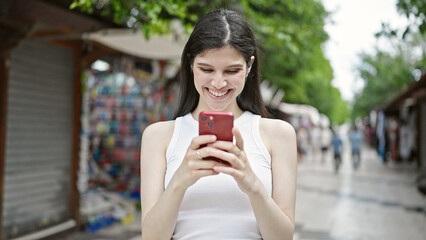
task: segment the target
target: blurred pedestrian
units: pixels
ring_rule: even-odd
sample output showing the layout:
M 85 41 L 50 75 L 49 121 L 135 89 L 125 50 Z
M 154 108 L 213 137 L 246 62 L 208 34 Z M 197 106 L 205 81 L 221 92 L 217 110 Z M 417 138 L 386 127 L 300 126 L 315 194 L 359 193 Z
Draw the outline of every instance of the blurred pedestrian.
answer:
M 363 135 L 361 131 L 355 126 L 354 125 L 349 133 L 349 138 L 351 145 L 351 156 L 353 167 L 354 169 L 358 169 L 360 165 L 361 159 L 361 144 L 363 139 Z
M 337 130 L 336 129 L 332 129 L 332 142 L 334 157 L 334 166 L 336 174 L 339 170 L 339 169 L 342 162 L 341 154 L 342 152 L 342 145 L 343 143 L 341 138 Z
M 299 125 L 299 126 L 296 131 L 298 150 L 298 159 L 301 163 L 303 161 L 304 157 L 307 153 L 308 149 L 309 135 L 307 130 L 303 125 Z
M 321 145 L 320 141 L 321 135 L 321 130 L 319 126 L 314 124 L 313 124 L 311 128 L 310 129 L 310 141 L 311 151 L 309 152 L 313 153 L 310 155 L 314 158 L 320 157 L 320 151 Z
M 325 163 L 328 153 L 329 148 L 331 144 L 332 137 L 332 133 L 329 127 L 325 126 L 322 126 L 321 131 L 320 137 L 321 151 L 321 163 Z

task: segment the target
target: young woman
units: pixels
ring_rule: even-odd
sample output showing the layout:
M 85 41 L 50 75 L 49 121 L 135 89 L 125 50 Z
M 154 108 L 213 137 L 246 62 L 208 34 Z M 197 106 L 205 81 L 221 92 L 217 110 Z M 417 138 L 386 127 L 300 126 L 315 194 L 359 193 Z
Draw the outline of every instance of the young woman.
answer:
M 283 121 L 265 118 L 266 111 L 261 98 L 259 83 L 259 66 L 256 42 L 253 32 L 241 16 L 232 11 L 220 9 L 207 14 L 198 21 L 182 53 L 181 66 L 181 94 L 175 120 L 151 124 L 143 133 L 141 151 L 142 239 L 292 239 L 294 229 L 295 199 L 297 164 L 296 137 L 294 130 L 290 125 Z M 203 111 L 221 111 L 232 112 L 235 116 L 233 133 L 235 142 L 216 141 L 216 137 L 212 135 L 198 136 L 198 114 Z M 208 156 L 219 158 L 230 164 L 224 164 L 217 161 L 202 159 Z

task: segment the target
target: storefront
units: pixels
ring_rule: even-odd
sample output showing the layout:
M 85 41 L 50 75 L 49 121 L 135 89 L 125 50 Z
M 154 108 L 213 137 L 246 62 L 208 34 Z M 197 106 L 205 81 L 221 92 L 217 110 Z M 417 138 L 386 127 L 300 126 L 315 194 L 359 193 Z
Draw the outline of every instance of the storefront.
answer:
M 44 1 L 17 0 L 17 1 L 1 1 L 2 17 L 0 21 L 1 46 L 0 70 L 1 79 L 0 90 L 1 99 L 0 106 L 1 111 L 0 126 L 0 238 L 5 240 L 12 239 L 39 239 L 78 227 L 79 222 L 78 195 L 76 188 L 76 176 L 78 159 L 79 115 L 79 93 L 81 54 L 81 40 L 68 43 L 54 40 L 58 37 L 69 36 L 112 26 L 49 4 Z
M 24 16 L 31 21 L 18 29 L 8 23 L 16 19 L 0 23 L 6 26 L 0 33 L 3 37 L 1 44 L 0 75 L 2 79 L 0 86 L 0 130 L 0 238 L 5 240 L 40 239 L 75 229 L 95 231 L 117 220 L 124 223 L 131 221 L 139 206 L 139 157 L 141 134 L 146 126 L 156 121 L 172 119 L 176 97 L 180 54 L 186 40 L 176 32 L 180 27 L 175 27 L 174 35 L 166 37 L 152 37 L 149 42 L 143 38 L 141 33 L 122 29 L 106 30 L 109 26 L 40 1 L 19 0 L 8 5 L 11 15 Z
M 2 216 L 3 240 L 48 226 L 63 224 L 70 227 L 77 225 L 71 213 L 72 189 L 73 184 L 71 175 L 73 142 L 73 105 L 74 101 L 73 80 L 73 55 L 72 51 L 38 40 L 26 39 L 10 52 L 8 75 L 7 102 L 5 148 L 4 156 Z
M 420 187 L 424 188 L 426 193 L 426 125 L 424 124 L 426 121 L 426 73 L 421 78 L 421 79 L 413 83 L 396 97 L 382 107 L 371 113 L 371 119 L 376 132 L 379 154 L 381 154 L 384 161 L 415 161 L 419 169 L 418 183 Z
M 141 135 L 144 129 L 151 123 L 172 119 L 178 92 L 178 76 L 180 54 L 183 48 L 184 40 L 177 42 L 168 37 L 156 38 L 155 43 L 162 42 L 158 47 L 152 46 L 153 42 L 136 41 L 130 45 L 121 42 L 142 38 L 142 34 L 124 30 L 120 31 L 114 30 L 91 34 L 88 38 L 97 44 L 113 49 L 126 45 L 131 49 L 138 49 L 138 53 L 128 51 L 121 47 L 119 54 L 110 53 L 102 57 L 86 68 L 83 75 L 82 83 L 82 103 L 80 156 L 78 178 L 78 188 L 80 196 L 80 214 L 86 230 L 92 232 L 118 221 L 126 223 L 132 220 L 140 207 L 140 153 Z M 164 47 L 171 50 L 165 52 Z
M 138 199 L 138 164 L 140 135 L 146 125 L 154 121 L 170 119 L 174 100 L 175 80 L 178 69 L 176 62 L 166 59 L 176 59 L 176 53 L 182 49 L 167 50 L 168 56 L 141 56 L 138 51 L 129 52 L 109 45 L 96 31 L 112 27 L 110 23 L 97 20 L 42 1 L 17 0 L 13 1 L 1 1 L 2 15 L 0 22 L 0 77 L 0 216 L 0 238 L 5 240 L 16 239 L 40 239 L 84 226 L 92 216 L 83 210 L 88 210 L 95 214 L 113 209 L 117 217 L 117 208 L 105 206 L 101 212 L 82 206 L 89 190 L 102 189 L 120 194 L 123 198 Z M 92 63 L 101 58 L 109 63 L 109 69 L 102 71 L 92 68 Z M 153 47 L 146 42 L 138 41 L 145 46 Z M 140 48 L 126 44 L 134 50 Z M 82 33 L 95 32 L 88 35 Z

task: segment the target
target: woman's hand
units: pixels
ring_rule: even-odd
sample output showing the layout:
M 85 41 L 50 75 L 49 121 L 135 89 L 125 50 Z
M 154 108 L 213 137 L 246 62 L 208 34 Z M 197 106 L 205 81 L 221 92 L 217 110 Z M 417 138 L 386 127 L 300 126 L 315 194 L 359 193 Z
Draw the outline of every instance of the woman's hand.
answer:
M 216 141 L 216 136 L 212 135 L 202 135 L 200 136 L 194 137 L 189 147 L 188 148 L 182 163 L 176 172 L 174 176 L 175 180 L 177 180 L 179 185 L 185 189 L 192 185 L 199 179 L 202 177 L 213 175 L 217 175 L 219 173 L 213 169 L 216 166 L 224 166 L 224 164 L 216 161 L 202 159 L 209 156 L 214 156 L 211 154 L 218 151 L 209 146 L 207 146 L 200 148 L 201 146 L 211 144 Z
M 260 181 L 255 174 L 252 169 L 249 163 L 246 155 L 244 151 L 244 143 L 241 134 L 238 129 L 234 127 L 232 131 L 235 137 L 236 141 L 236 145 L 230 142 L 222 141 L 217 141 L 209 145 L 209 146 L 222 151 L 218 151 L 214 156 L 228 162 L 230 165 L 213 166 L 213 170 L 216 172 L 224 173 L 232 176 L 237 182 L 241 190 L 247 194 L 250 194 L 259 191 L 259 186 Z

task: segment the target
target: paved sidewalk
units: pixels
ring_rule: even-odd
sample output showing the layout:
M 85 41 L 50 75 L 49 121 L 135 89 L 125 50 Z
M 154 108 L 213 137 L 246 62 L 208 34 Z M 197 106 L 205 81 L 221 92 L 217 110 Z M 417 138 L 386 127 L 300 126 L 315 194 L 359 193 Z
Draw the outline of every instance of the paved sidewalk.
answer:
M 120 223 L 116 223 L 110 226 L 100 230 L 94 233 L 76 232 L 71 234 L 64 237 L 60 237 L 53 240 L 141 240 L 140 214 L 135 215 L 135 221 L 131 223 L 124 225 Z
M 399 239 L 421 240 L 426 239 L 426 198 L 417 191 L 415 180 L 417 176 L 414 164 L 402 164 L 390 163 L 383 165 L 374 150 L 364 146 L 362 154 L 362 160 L 360 168 L 355 171 L 352 167 L 348 150 L 344 152 L 342 165 L 338 174 L 334 173 L 331 152 L 328 156 L 326 162 L 321 163 L 318 157 L 309 156 L 298 167 L 297 201 L 296 210 L 296 227 L 295 240 L 325 239 L 360 240 Z
M 342 166 L 338 174 L 334 174 L 331 152 L 325 162 L 321 163 L 320 158 L 309 155 L 298 165 L 298 174 L 296 212 L 296 228 L 294 239 L 299 240 L 399 240 L 403 239 L 422 240 L 426 238 L 426 216 L 425 212 L 426 198 L 417 191 L 415 182 L 416 176 L 416 167 L 412 165 L 390 163 L 383 166 L 374 150 L 364 147 L 362 154 L 362 160 L 360 168 L 356 171 L 353 170 L 350 161 L 350 156 L 347 149 L 344 153 Z M 140 216 L 131 224 L 127 225 L 115 224 L 110 227 L 101 230 L 94 234 L 80 233 L 74 233 L 60 240 L 108 240 L 112 239 L 129 240 L 140 240 Z

